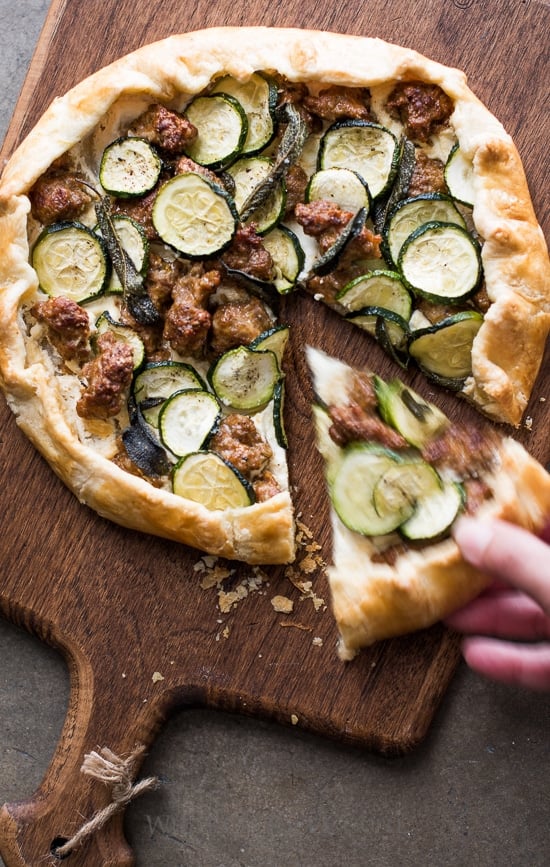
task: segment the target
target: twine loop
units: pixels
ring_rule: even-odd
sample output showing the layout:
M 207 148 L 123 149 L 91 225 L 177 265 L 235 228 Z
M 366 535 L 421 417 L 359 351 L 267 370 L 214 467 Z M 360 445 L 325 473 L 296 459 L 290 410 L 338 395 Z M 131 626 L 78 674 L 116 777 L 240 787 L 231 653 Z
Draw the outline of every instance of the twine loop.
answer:
M 53 853 L 58 858 L 66 857 L 89 837 L 105 825 L 110 818 L 122 810 L 134 799 L 145 792 L 158 788 L 159 782 L 156 777 L 149 777 L 134 783 L 135 774 L 146 748 L 140 744 L 128 757 L 122 758 L 106 747 L 85 755 L 81 768 L 81 772 L 105 784 L 111 788 L 112 801 L 100 810 L 77 831 L 72 837 L 56 847 Z

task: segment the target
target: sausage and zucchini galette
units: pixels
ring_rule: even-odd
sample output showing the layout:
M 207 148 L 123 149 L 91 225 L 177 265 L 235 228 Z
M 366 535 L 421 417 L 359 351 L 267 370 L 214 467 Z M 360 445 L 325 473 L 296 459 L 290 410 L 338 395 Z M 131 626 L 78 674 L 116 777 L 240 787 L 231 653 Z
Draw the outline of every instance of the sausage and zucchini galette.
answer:
M 469 90 L 463 73 L 381 40 L 307 31 L 260 28 L 220 28 L 176 36 L 141 49 L 104 68 L 55 101 L 7 163 L 0 183 L 0 368 L 2 387 L 22 429 L 80 500 L 119 524 L 179 541 L 210 553 L 253 563 L 290 563 L 295 552 L 284 421 L 284 352 L 291 326 L 276 318 L 280 296 L 303 290 L 366 332 L 365 357 L 371 340 L 379 341 L 401 372 L 409 366 L 462 396 L 490 418 L 518 426 L 537 374 L 550 322 L 549 265 L 544 239 L 535 217 L 517 150 L 501 125 Z

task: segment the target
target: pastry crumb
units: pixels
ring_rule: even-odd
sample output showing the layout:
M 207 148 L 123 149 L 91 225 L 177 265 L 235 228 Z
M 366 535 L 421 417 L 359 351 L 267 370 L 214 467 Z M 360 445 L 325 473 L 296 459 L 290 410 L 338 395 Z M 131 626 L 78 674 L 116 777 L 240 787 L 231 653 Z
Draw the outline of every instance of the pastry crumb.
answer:
M 524 427 L 528 430 L 532 430 L 533 424 L 533 419 L 530 415 L 525 418 Z
M 323 640 L 321 637 L 317 636 L 313 638 L 312 642 L 313 646 L 320 647 L 324 646 L 323 645 Z
M 281 595 L 277 595 L 271 599 L 271 603 L 274 609 L 278 613 L 283 613 L 287 614 L 292 612 L 294 607 L 294 602 L 289 598 L 285 596 Z
M 313 584 L 311 580 L 303 580 L 317 571 L 324 571 L 326 564 L 320 554 L 321 546 L 315 540 L 312 532 L 298 517 L 296 523 L 297 531 L 296 536 L 297 548 L 305 553 L 301 557 L 297 557 L 296 561 L 285 568 L 285 576 L 295 588 L 300 591 L 302 598 L 312 599 L 316 611 L 326 607 L 324 599 L 317 596 L 313 590 Z
M 299 721 L 299 717 L 295 714 L 291 714 L 291 717 L 290 717 L 292 725 L 297 725 Z
M 290 628 L 295 628 L 304 631 L 312 632 L 312 627 L 302 623 L 294 621 L 283 621 L 280 623 L 281 627 Z
M 156 683 L 164 680 L 165 679 L 163 675 L 158 671 L 155 671 L 152 676 L 152 679 L 153 683 Z

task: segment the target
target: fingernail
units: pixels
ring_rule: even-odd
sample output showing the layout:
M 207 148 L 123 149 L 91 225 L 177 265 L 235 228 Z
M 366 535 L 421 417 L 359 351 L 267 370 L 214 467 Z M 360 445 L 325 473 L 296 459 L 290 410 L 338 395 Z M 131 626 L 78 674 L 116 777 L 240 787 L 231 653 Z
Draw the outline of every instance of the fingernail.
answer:
M 465 558 L 474 565 L 480 565 L 484 558 L 485 552 L 493 537 L 493 530 L 491 526 L 488 522 L 482 520 L 466 517 L 461 517 L 456 523 L 453 529 L 453 536 Z

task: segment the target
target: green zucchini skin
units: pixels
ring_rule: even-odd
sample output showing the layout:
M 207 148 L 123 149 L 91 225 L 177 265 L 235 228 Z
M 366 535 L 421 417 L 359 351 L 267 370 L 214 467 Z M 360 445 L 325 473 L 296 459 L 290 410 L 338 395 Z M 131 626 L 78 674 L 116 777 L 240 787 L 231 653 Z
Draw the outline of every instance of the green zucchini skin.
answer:
M 37 275 L 40 287 L 50 297 L 64 296 L 78 303 L 83 304 L 100 296 L 108 284 L 111 272 L 111 266 L 106 244 L 103 239 L 97 236 L 92 229 L 79 222 L 62 221 L 48 226 L 43 229 L 32 248 L 31 263 Z
M 162 170 L 162 161 L 154 146 L 143 138 L 127 136 L 118 139 L 110 143 L 104 150 L 99 170 L 99 179 L 104 190 L 108 193 L 120 198 L 134 198 L 143 196 L 156 186 Z

